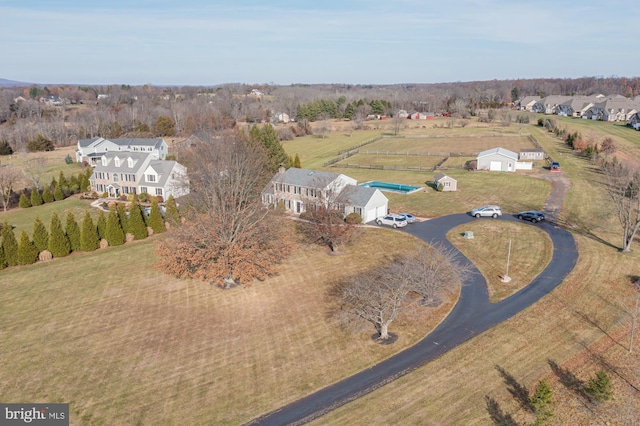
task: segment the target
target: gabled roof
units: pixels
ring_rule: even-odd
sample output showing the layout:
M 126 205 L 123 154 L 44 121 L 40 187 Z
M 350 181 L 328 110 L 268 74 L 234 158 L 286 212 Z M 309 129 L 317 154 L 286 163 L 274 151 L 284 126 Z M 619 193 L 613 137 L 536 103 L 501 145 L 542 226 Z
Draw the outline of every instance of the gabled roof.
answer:
M 434 177 L 434 178 L 436 182 L 442 180 L 440 179 L 446 178 L 450 179 L 454 181 L 456 181 L 457 180 L 441 172 L 438 172 Z
M 311 188 L 324 188 L 340 176 L 338 173 L 295 168 L 292 167 L 283 172 L 277 173 L 272 180 L 272 182 Z
M 378 189 L 374 188 L 357 185 L 347 185 L 340 193 L 336 200 L 337 202 L 351 205 L 357 207 L 365 207 L 373 197 L 378 193 L 379 193 L 381 197 L 387 198 Z
M 506 157 L 511 158 L 517 161 L 519 157 L 517 153 L 511 151 L 503 148 L 497 147 L 498 148 L 493 148 L 479 153 L 477 157 L 478 158 L 479 158 L 495 154 L 498 154 Z
M 102 165 L 102 161 L 98 161 L 94 170 L 102 171 L 125 173 L 137 173 L 143 165 L 148 157 L 150 157 L 150 153 L 128 152 L 108 152 L 102 156 L 108 160 L 108 164 L 105 166 Z M 121 165 L 116 168 L 114 160 L 116 158 L 122 159 Z M 134 159 L 133 167 L 129 167 L 128 158 Z
M 83 139 L 78 141 L 80 147 L 84 148 L 97 145 L 105 141 L 109 141 L 116 145 L 124 147 L 137 146 L 149 146 L 158 148 L 162 144 L 163 140 L 162 138 L 127 138 L 109 139 L 105 139 L 101 137 L 95 137 L 91 139 Z
M 142 177 L 140 184 L 144 184 L 148 186 L 160 187 L 164 187 L 169 179 L 173 170 L 178 163 L 175 161 L 167 161 L 155 160 L 150 162 L 148 168 L 152 168 L 158 175 L 158 180 L 154 182 L 147 182 L 145 176 Z

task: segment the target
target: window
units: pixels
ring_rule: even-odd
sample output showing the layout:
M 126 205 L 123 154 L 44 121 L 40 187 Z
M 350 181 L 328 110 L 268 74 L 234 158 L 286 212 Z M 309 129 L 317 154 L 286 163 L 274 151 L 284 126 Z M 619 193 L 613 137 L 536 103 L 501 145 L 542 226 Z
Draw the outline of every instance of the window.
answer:
M 109 173 L 107 172 L 105 172 L 105 180 L 109 180 Z
M 148 191 L 147 187 L 140 187 L 140 192 L 143 193 L 148 193 Z
M 150 174 L 146 176 L 148 181 L 150 182 L 154 182 L 156 181 L 155 176 L 156 175 L 152 175 Z
M 301 187 L 297 186 L 295 186 L 294 189 L 294 193 L 297 194 L 301 194 Z
M 163 195 L 163 189 L 161 188 L 156 188 L 155 193 L 157 195 L 161 195 L 159 196 Z
M 136 188 L 134 187 L 129 188 L 131 189 L 131 193 L 134 194 L 136 194 Z
M 124 194 L 128 194 L 129 192 L 129 187 L 124 186 L 122 189 Z
M 119 180 L 118 175 L 117 173 L 113 173 L 113 180 L 114 182 L 118 182 Z

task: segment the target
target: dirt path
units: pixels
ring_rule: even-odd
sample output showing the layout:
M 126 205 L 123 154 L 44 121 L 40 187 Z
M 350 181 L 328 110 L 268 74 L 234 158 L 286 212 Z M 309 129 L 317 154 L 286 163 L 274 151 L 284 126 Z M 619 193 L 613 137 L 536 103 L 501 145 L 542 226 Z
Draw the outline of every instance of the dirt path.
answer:
M 563 172 L 555 173 L 548 172 L 548 173 L 539 175 L 542 178 L 551 181 L 552 188 L 551 192 L 545 201 L 543 209 L 549 220 L 556 222 L 558 221 L 561 213 L 563 201 L 565 196 L 571 187 L 571 181 Z

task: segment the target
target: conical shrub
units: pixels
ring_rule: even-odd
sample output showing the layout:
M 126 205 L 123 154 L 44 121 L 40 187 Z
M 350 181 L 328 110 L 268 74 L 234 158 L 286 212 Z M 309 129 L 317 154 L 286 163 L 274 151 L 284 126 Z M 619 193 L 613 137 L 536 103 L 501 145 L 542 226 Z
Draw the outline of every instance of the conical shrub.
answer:
M 18 265 L 26 265 L 33 264 L 37 260 L 39 251 L 34 244 L 30 239 L 27 233 L 23 229 L 18 247 Z
M 87 252 L 96 250 L 99 246 L 99 239 L 97 229 L 92 219 L 90 212 L 86 211 L 84 215 L 81 227 L 80 240 L 80 250 Z
M 55 257 L 63 257 L 68 255 L 71 250 L 69 241 L 65 233 L 58 215 L 54 212 L 51 217 L 48 247 L 48 251 Z

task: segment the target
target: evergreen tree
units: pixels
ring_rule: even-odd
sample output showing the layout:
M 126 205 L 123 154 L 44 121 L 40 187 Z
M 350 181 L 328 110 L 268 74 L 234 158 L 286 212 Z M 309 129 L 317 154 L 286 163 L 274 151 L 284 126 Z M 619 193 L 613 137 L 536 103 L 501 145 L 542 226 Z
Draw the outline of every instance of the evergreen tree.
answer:
M 18 264 L 18 244 L 14 233 L 11 225 L 6 221 L 5 221 L 2 226 L 0 234 L 2 238 L 2 247 L 4 255 L 4 259 L 7 266 L 13 266 Z
M 67 237 L 69 239 L 70 247 L 71 251 L 76 251 L 80 250 L 80 229 L 73 212 L 69 211 L 66 217 L 66 224 L 65 228 Z
M 69 184 L 62 170 L 59 172 L 58 182 L 63 189 L 69 186 Z
M 49 234 L 45 226 L 40 217 L 36 217 L 33 227 L 33 242 L 39 253 L 48 249 Z
M 106 235 L 107 223 L 106 214 L 105 216 L 104 210 L 100 210 L 100 211 L 97 222 L 97 228 L 98 236 L 99 240 L 104 239 L 106 239 Z
M 1 245 L 0 246 L 0 270 L 5 269 L 7 266 L 4 254 L 4 251 Z
M 78 174 L 78 183 L 80 192 L 83 192 L 88 190 L 90 183 L 85 174 L 81 172 L 81 173 Z
M 18 247 L 18 265 L 27 265 L 35 263 L 38 257 L 39 252 L 35 245 L 30 239 L 26 231 L 22 230 L 21 235 L 20 241 Z
M 145 223 L 142 210 L 140 206 L 137 202 L 133 202 L 130 207 L 128 225 L 128 233 L 134 234 L 134 239 L 138 240 L 146 238 L 148 235 L 147 226 Z
M 179 226 L 181 223 L 180 217 L 178 209 L 177 204 L 173 195 L 170 195 L 166 202 L 165 209 L 165 221 L 169 223 L 172 226 Z
M 19 207 L 22 208 L 29 208 L 31 207 L 31 203 L 29 199 L 30 198 L 27 198 L 24 192 L 25 191 L 23 191 L 20 196 L 19 203 Z
M 165 227 L 161 212 L 158 203 L 156 199 L 152 199 L 150 211 L 148 219 L 147 218 L 148 226 L 153 229 L 154 233 L 161 233 L 165 231 Z
M 60 201 L 64 199 L 64 193 L 62 189 L 62 187 L 59 182 L 55 187 L 54 193 L 54 197 L 55 201 Z
M 547 424 L 553 415 L 554 407 L 553 396 L 552 391 L 546 379 L 542 379 L 539 383 L 534 394 L 530 399 L 530 401 L 534 409 L 534 413 L 536 414 L 536 420 L 532 425 L 539 426 Z
M 123 203 L 117 203 L 116 206 L 116 210 L 120 224 L 121 227 L 125 234 L 127 233 L 131 233 L 129 226 L 129 220 L 125 206 Z
M 81 227 L 80 238 L 80 250 L 87 252 L 96 250 L 99 246 L 99 238 L 96 226 L 95 226 L 90 213 L 87 209 L 84 215 Z
M 270 125 L 264 125 L 261 130 L 255 124 L 250 130 L 250 137 L 252 141 L 260 143 L 265 149 L 268 159 L 268 167 L 271 172 L 276 172 L 281 164 L 288 168 L 290 166 L 289 159 L 280 142 L 274 128 Z
M 57 213 L 53 212 L 51 217 L 49 233 L 48 249 L 51 253 L 53 257 L 63 257 L 69 254 L 71 250 L 69 241 L 65 233 Z
M 72 174 L 69 180 L 69 189 L 72 194 L 78 193 L 80 191 L 80 187 L 77 176 Z
M 293 164 L 294 169 L 295 168 L 302 168 L 301 163 L 301 161 L 299 156 L 296 152 Z
M 55 201 L 54 197 L 49 186 L 47 185 L 46 184 L 43 190 L 42 197 L 44 203 L 50 203 Z
M 124 244 L 125 240 L 125 234 L 121 226 L 119 218 L 117 213 L 115 210 L 111 210 L 107 216 L 106 227 L 106 231 L 105 238 L 108 242 L 110 246 L 116 246 Z
M 43 199 L 38 189 L 34 187 L 33 189 L 32 187 L 31 193 L 30 202 L 32 206 L 39 206 L 43 204 Z
M 612 395 L 612 390 L 610 377 L 608 375 L 605 371 L 600 371 L 596 373 L 596 377 L 590 379 L 587 387 L 585 388 L 585 392 L 589 395 L 594 403 L 599 403 L 607 401 L 611 399 Z

